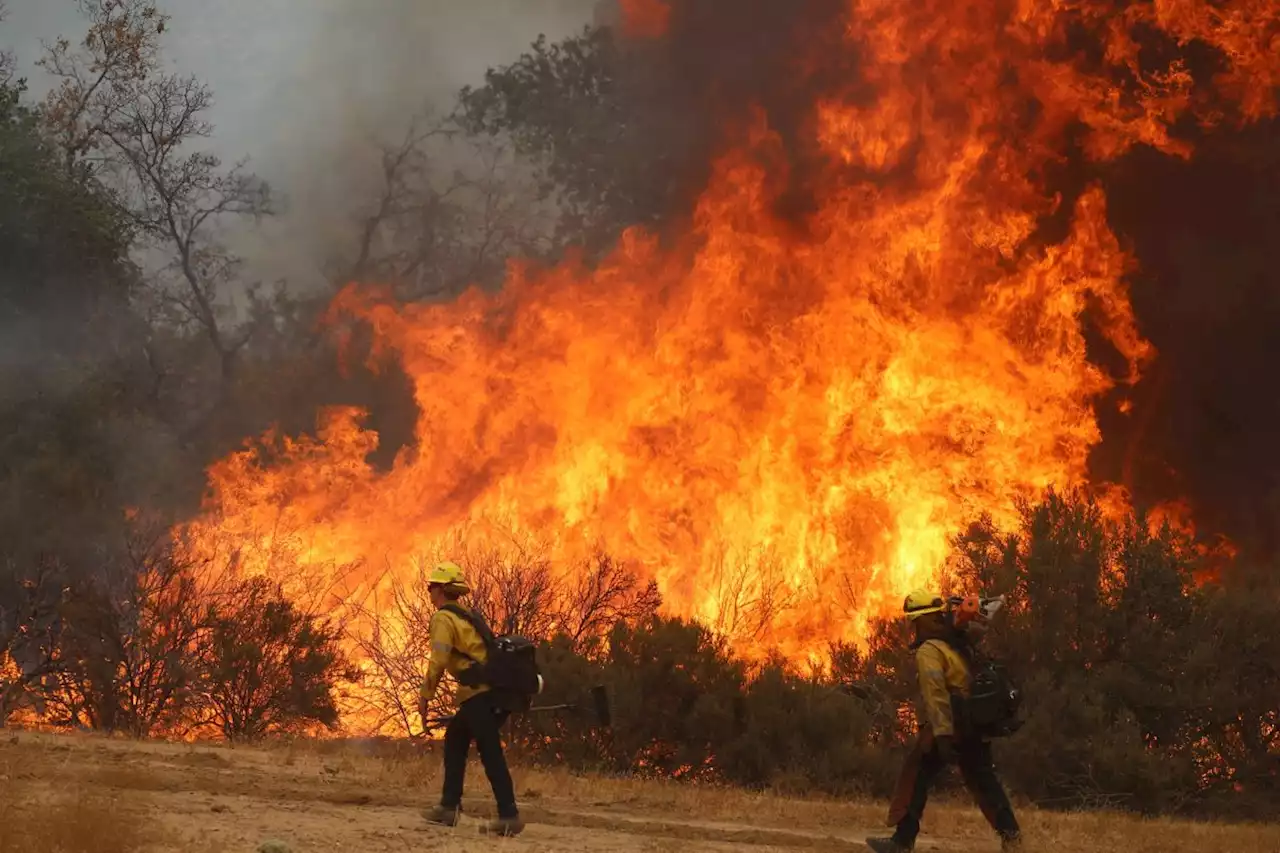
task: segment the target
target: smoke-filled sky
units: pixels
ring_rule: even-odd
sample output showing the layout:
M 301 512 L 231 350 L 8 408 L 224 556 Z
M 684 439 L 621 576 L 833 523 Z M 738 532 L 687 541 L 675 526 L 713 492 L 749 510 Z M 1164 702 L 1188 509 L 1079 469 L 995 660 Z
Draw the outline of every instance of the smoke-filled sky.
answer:
M 214 149 L 228 161 L 249 155 L 253 168 L 285 192 L 293 213 L 282 226 L 290 236 L 288 257 L 270 259 L 268 273 L 296 273 L 309 254 L 305 234 L 325 228 L 324 212 L 330 201 L 350 196 L 341 182 L 350 176 L 343 166 L 364 153 L 372 136 L 399 134 L 405 117 L 429 102 L 447 110 L 452 94 L 463 85 L 480 81 L 486 68 L 512 61 L 542 33 L 555 40 L 589 23 L 596 0 L 215 0 L 158 0 L 158 6 L 172 17 L 164 46 L 174 69 L 196 74 L 210 85 L 216 97 Z M 43 42 L 64 34 L 76 40 L 86 28 L 76 0 L 7 0 L 8 18 L 0 27 L 0 46 L 11 48 L 37 94 L 42 86 L 40 72 L 32 67 Z
M 385 111 L 452 93 L 463 84 L 477 82 L 487 67 L 512 60 L 542 32 L 555 39 L 589 22 L 594 0 L 484 0 L 462 3 L 452 0 L 365 0 L 357 3 L 341 0 L 160 0 L 159 6 L 173 17 L 166 43 L 171 63 L 208 81 L 218 96 L 218 137 L 224 150 L 249 152 L 266 167 L 289 157 L 290 146 L 353 131 L 346 117 L 385 117 Z M 2 41 L 11 46 L 27 69 L 40 53 L 41 41 L 63 34 L 76 37 L 85 29 L 75 0 L 9 0 Z

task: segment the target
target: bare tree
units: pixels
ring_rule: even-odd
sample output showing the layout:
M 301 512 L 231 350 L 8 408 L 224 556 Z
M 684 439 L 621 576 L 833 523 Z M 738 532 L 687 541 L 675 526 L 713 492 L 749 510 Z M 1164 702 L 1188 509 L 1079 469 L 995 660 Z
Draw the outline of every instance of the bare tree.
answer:
M 453 294 L 472 284 L 493 285 L 501 281 L 508 257 L 541 255 L 547 251 L 553 218 L 540 208 L 535 189 L 508 149 L 493 141 L 461 136 L 453 117 L 439 118 L 426 114 L 414 116 L 400 141 L 379 145 L 379 187 L 356 218 L 359 235 L 352 260 L 339 264 L 335 277 L 343 282 L 373 280 L 394 285 L 404 299 L 420 300 Z
M 754 554 L 740 555 L 721 554 L 715 562 L 709 584 L 715 591 L 717 619 L 712 628 L 722 636 L 742 640 L 758 640 L 777 614 L 794 605 L 795 593 L 786 580 L 786 573 L 780 559 L 770 548 Z
M 449 263 L 436 273 L 448 289 L 456 291 L 474 284 L 496 286 L 505 275 L 507 263 L 512 258 L 538 259 L 549 257 L 556 245 L 553 239 L 556 211 L 550 203 L 541 198 L 526 166 L 517 161 L 513 149 L 499 141 L 467 136 L 469 158 L 473 165 L 467 173 L 459 219 L 452 230 L 443 236 L 453 238 L 442 247 L 448 251 L 440 253 Z
M 428 595 L 424 572 L 419 569 L 409 580 L 392 582 L 388 591 L 376 593 L 366 602 L 351 605 L 353 612 L 352 624 L 359 627 L 350 635 L 366 665 L 365 675 L 356 694 L 363 708 L 370 730 L 379 732 L 391 727 L 411 736 L 418 732 L 418 698 L 420 689 L 426 678 L 430 657 L 430 623 L 434 610 Z M 451 700 L 451 691 L 445 684 L 434 699 L 433 714 L 442 716 Z
M 0 86 L 6 86 L 12 83 L 15 65 L 15 60 L 11 51 L 7 49 L 0 49 Z M 0 0 L 0 24 L 6 19 L 8 14 L 5 2 Z
M 473 548 L 459 557 L 459 562 L 469 578 L 472 589 L 471 601 L 497 634 L 514 634 L 541 639 L 549 638 L 554 628 L 557 591 L 552 575 L 550 559 L 545 549 L 534 543 L 523 543 L 513 540 L 508 548 L 489 546 Z
M 167 259 L 160 268 L 155 296 L 166 318 L 182 326 L 192 326 L 206 337 L 217 356 L 223 380 L 232 379 L 236 357 L 252 336 L 255 323 L 236 324 L 229 300 L 242 271 L 241 259 L 228 249 L 218 233 L 221 225 L 231 219 L 269 215 L 274 211 L 270 187 L 245 169 L 245 161 L 225 169 L 219 157 L 205 151 L 190 151 L 192 143 L 210 138 L 213 128 L 206 117 L 214 102 L 208 87 L 194 77 L 162 72 L 160 41 L 167 19 L 150 0 L 81 0 L 90 24 L 83 42 L 75 48 L 66 38 L 47 45 L 40 65 L 59 82 L 43 104 L 46 126 L 63 150 L 68 169 L 90 172 L 113 190 L 116 199 L 148 246 Z
M 405 241 L 405 232 L 415 230 L 413 225 L 429 222 L 432 218 L 433 209 L 446 203 L 456 186 L 437 191 L 430 187 L 432 165 L 427 146 L 434 140 L 446 138 L 454 132 L 448 122 L 421 115 L 412 119 L 402 139 L 396 144 L 379 145 L 381 183 L 376 196 L 358 217 L 359 235 L 355 256 L 345 274 L 346 280 L 355 281 L 371 277 L 392 280 L 402 280 L 413 275 L 422 264 L 423 254 L 412 239 Z
M 620 562 L 601 551 L 578 565 L 564 585 L 560 597 L 560 606 L 556 618 L 559 631 L 571 640 L 575 649 L 579 651 L 601 639 L 619 622 L 635 624 L 655 614 L 661 603 L 661 597 L 655 580 L 644 584 Z
M 4 724 L 12 713 L 33 697 L 40 686 L 56 672 L 59 665 L 58 648 L 64 587 L 62 569 L 50 560 L 42 560 L 32 573 L 21 572 L 10 560 L 0 567 L 0 727 Z
M 104 555 L 98 576 L 89 583 L 76 585 L 64 607 L 61 640 L 62 663 L 45 695 L 55 722 L 146 736 L 160 726 L 175 723 L 188 700 L 194 673 L 193 649 L 207 622 L 207 606 L 198 583 L 197 566 L 173 547 L 164 529 L 134 528 L 121 553 Z

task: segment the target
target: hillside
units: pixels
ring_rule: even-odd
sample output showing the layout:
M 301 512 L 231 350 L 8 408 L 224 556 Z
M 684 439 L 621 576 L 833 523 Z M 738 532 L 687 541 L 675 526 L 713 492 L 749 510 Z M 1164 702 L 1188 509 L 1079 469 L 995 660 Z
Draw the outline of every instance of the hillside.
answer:
M 509 851 L 815 851 L 862 851 L 865 835 L 877 832 L 883 804 L 823 802 L 667 783 L 607 779 L 516 769 L 516 779 L 530 827 L 519 839 L 495 841 L 476 835 L 476 818 L 491 809 L 482 772 L 475 765 L 467 780 L 472 819 L 454 831 L 425 825 L 418 812 L 437 792 L 438 757 L 417 749 L 346 743 L 312 743 L 262 748 L 186 745 L 21 733 L 0 740 L 0 853 L 249 853 L 267 838 L 285 841 L 295 853 L 326 851 L 486 850 L 497 844 Z M 1280 826 L 1234 826 L 1139 820 L 1105 813 L 1062 815 L 1022 809 L 1030 850 L 1147 853 L 1181 850 L 1275 853 L 1280 850 Z M 962 802 L 931 809 L 919 849 L 975 853 L 998 850 L 975 809 Z

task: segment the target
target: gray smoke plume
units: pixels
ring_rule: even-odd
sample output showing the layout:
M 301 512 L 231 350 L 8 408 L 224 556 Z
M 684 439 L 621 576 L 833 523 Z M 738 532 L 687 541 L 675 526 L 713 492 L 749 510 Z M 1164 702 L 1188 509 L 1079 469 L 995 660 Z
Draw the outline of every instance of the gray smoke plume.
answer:
M 378 0 L 356 4 L 340 0 L 308 3 L 306 33 L 291 42 L 292 57 L 276 61 L 255 114 L 253 135 L 238 133 L 251 146 L 260 171 L 283 190 L 290 203 L 288 215 L 275 224 L 268 255 L 274 254 L 282 272 L 316 271 L 314 264 L 327 248 L 349 236 L 352 202 L 368 195 L 379 178 L 378 144 L 400 139 L 414 116 L 442 116 L 451 111 L 459 87 L 480 82 L 487 68 L 511 62 L 541 34 L 557 40 L 590 22 L 594 0 L 483 0 L 479 2 Z M 446 173 L 461 165 L 453 152 L 441 151 L 439 169 Z
M 266 280 L 287 276 L 297 286 L 320 283 L 319 257 L 350 228 L 351 208 L 377 177 L 378 143 L 400 138 L 414 114 L 448 114 L 460 86 L 481 82 L 486 68 L 511 62 L 541 34 L 555 41 L 591 22 L 597 0 L 362 0 L 218 0 L 156 0 L 159 8 L 172 17 L 163 42 L 172 69 L 197 75 L 211 86 L 217 103 L 210 117 L 216 126 L 212 149 L 228 163 L 249 156 L 251 168 L 274 185 L 290 203 L 281 217 L 236 237 L 237 248 L 249 255 L 253 273 Z M 44 43 L 63 35 L 76 42 L 86 27 L 75 0 L 8 0 L 8 16 L 0 26 L 0 47 L 14 50 L 19 74 L 29 78 L 32 98 L 40 97 L 48 84 L 35 64 Z M 441 162 L 441 169 L 450 170 L 456 163 Z

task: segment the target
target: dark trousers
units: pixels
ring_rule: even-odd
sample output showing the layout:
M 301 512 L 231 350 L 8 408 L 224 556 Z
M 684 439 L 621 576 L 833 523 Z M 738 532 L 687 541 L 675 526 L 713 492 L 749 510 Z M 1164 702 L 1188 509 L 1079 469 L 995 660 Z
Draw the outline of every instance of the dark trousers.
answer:
M 456 808 L 461 804 L 467 763 L 471 741 L 475 742 L 487 777 L 493 791 L 500 817 L 516 817 L 518 813 L 511 776 L 505 759 L 500 736 L 500 728 L 507 718 L 509 712 L 499 707 L 489 691 L 473 697 L 460 705 L 446 729 L 444 739 L 444 780 L 441 804 L 447 808 Z
M 930 786 L 947 766 L 939 755 L 932 737 L 924 735 L 917 742 L 904 767 L 891 808 L 889 824 L 897 826 L 893 838 L 906 848 L 913 846 L 920 829 L 920 823 L 927 801 Z M 979 738 L 966 738 L 956 740 L 956 757 L 964 781 L 989 823 L 1003 839 L 1019 835 L 1019 827 L 1005 791 L 995 771 L 990 743 Z

